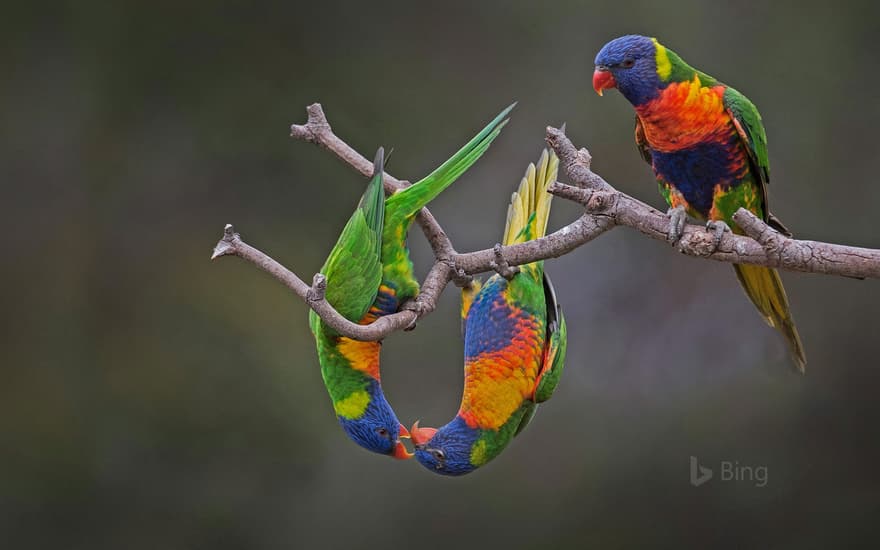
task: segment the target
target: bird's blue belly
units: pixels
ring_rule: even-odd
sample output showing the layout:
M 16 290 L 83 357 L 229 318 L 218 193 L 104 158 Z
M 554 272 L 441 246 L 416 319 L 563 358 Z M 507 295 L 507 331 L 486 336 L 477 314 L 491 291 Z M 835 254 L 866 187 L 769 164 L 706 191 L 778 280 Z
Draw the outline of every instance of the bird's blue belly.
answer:
M 704 216 L 708 216 L 712 206 L 715 187 L 720 184 L 725 189 L 738 183 L 731 167 L 732 154 L 730 145 L 714 142 L 699 144 L 689 148 L 671 152 L 652 151 L 653 169 L 657 177 L 670 185 L 680 193 L 692 208 Z

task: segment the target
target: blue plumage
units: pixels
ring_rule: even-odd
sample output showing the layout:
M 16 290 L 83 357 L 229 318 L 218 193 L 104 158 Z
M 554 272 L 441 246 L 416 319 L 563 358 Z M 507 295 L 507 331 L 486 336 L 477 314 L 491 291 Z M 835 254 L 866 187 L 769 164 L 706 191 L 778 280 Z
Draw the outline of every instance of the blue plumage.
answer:
M 371 378 L 366 389 L 371 398 L 363 416 L 356 420 L 349 420 L 339 416 L 340 424 L 348 436 L 359 445 L 371 451 L 382 454 L 393 454 L 399 440 L 397 430 L 401 424 L 386 399 L 378 381 Z M 393 427 L 391 432 L 388 427 Z
M 400 301 L 396 295 L 396 285 L 387 279 L 383 281 L 383 285 L 379 290 L 371 308 L 371 313 L 377 316 L 383 316 L 392 314 L 398 311 L 400 305 Z
M 595 59 L 595 65 L 611 72 L 616 80 L 619 91 L 634 105 L 640 105 L 657 97 L 666 84 L 661 81 L 657 73 L 657 66 L 655 58 L 656 47 L 652 39 L 637 35 L 627 35 L 614 40 L 608 43 L 600 50 Z
M 460 416 L 456 417 L 435 434 L 431 442 L 432 449 L 416 448 L 415 457 L 421 464 L 439 474 L 451 476 L 457 476 L 469 473 L 478 467 L 470 462 L 472 448 L 480 434 L 479 430 L 469 428 L 465 422 Z
M 504 292 L 509 282 L 501 277 L 492 277 L 485 284 L 471 306 L 466 322 L 465 331 L 465 361 L 476 359 L 480 354 L 502 351 L 508 347 L 511 336 L 516 334 L 516 325 L 519 317 L 514 315 L 506 300 Z
M 675 188 L 694 210 L 706 216 L 712 207 L 715 185 L 721 184 L 724 190 L 737 182 L 730 166 L 730 150 L 737 145 L 732 143 L 704 142 L 688 148 L 666 153 L 652 150 L 653 168 L 658 178 L 674 184 Z

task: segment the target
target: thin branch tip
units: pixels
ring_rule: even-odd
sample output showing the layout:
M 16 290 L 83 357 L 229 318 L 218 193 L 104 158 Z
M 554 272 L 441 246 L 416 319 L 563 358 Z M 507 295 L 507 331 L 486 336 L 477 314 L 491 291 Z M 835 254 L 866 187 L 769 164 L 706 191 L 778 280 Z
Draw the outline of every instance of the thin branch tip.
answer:
M 326 123 L 327 119 L 322 107 L 322 103 L 316 102 L 307 106 L 306 110 L 309 118 L 309 123 Z
M 323 111 L 321 104 L 316 102 L 306 107 L 307 116 L 307 120 L 306 124 L 292 124 L 290 127 L 290 137 L 314 143 L 323 144 L 321 134 L 326 132 L 330 132 L 331 128 Z
M 211 256 L 211 260 L 214 260 L 222 256 L 235 254 L 236 250 L 235 245 L 235 241 L 241 237 L 235 232 L 232 224 L 226 224 L 223 232 L 223 236 L 215 246 Z

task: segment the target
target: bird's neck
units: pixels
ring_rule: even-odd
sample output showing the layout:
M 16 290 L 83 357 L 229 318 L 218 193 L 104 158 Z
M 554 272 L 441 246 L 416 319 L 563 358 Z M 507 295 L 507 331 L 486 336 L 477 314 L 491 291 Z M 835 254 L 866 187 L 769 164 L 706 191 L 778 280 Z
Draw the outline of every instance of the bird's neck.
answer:
M 456 420 L 460 420 L 457 424 L 461 425 L 463 430 L 468 430 L 477 436 L 471 448 L 471 462 L 474 466 L 478 467 L 491 460 L 501 453 L 515 436 L 524 416 L 528 409 L 526 405 L 521 405 L 509 418 L 504 424 L 497 429 L 479 429 L 468 427 L 466 422 L 459 415 Z

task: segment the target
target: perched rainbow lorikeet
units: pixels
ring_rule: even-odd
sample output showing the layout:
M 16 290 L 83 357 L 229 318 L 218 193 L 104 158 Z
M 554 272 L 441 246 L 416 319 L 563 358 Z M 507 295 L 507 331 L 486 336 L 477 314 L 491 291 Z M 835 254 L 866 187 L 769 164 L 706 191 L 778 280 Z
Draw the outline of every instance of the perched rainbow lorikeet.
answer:
M 419 290 L 406 244 L 407 233 L 418 211 L 458 178 L 484 153 L 506 122 L 504 118 L 512 108 L 511 104 L 456 154 L 424 179 L 385 198 L 383 187 L 383 149 L 378 150 L 374 165 L 374 174 L 356 210 L 347 223 L 321 271 L 326 278 L 326 298 L 344 318 L 367 325 L 379 317 L 396 312 L 401 304 L 417 295 Z M 340 424 L 351 439 L 368 450 L 401 458 L 412 458 L 399 438 L 409 436 L 386 399 L 381 388 L 379 362 L 381 343 L 357 341 L 340 335 L 310 311 L 310 326 L 316 341 L 322 375 Z
M 706 227 L 714 232 L 716 248 L 724 231 L 729 230 L 733 214 L 742 206 L 785 235 L 791 234 L 769 211 L 767 196 L 769 165 L 766 135 L 759 113 L 753 103 L 739 92 L 691 66 L 655 39 L 637 35 L 629 35 L 612 40 L 601 49 L 596 58 L 592 84 L 599 95 L 606 89 L 617 88 L 636 110 L 635 140 L 643 158 L 652 165 L 661 193 L 669 205 L 671 221 L 670 239 L 674 242 L 680 237 L 687 215 L 708 222 Z M 803 373 L 806 363 L 805 352 L 789 308 L 789 303 L 778 272 L 774 269 L 749 265 L 734 265 L 737 276 L 745 292 L 768 324 L 781 332 L 785 339 L 796 367 Z
M 495 458 L 530 421 L 539 403 L 548 399 L 554 391 L 563 370 L 566 346 L 566 326 L 549 278 L 544 272 L 542 260 L 524 266 L 508 280 L 496 273 L 480 288 L 479 282 L 462 293 L 462 316 L 464 320 L 465 360 L 465 383 L 460 409 L 453 420 L 439 429 L 420 427 L 415 423 L 411 430 L 417 460 L 430 470 L 443 475 L 464 475 Z M 544 151 L 538 166 L 530 165 L 509 207 L 503 244 L 514 244 L 542 237 L 546 230 L 552 196 L 545 191 L 556 178 L 558 159 Z

